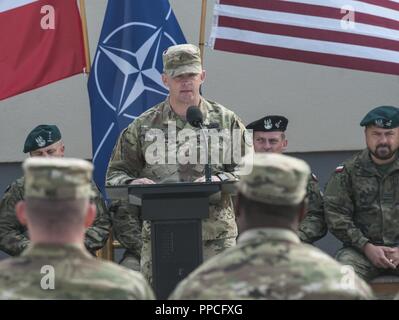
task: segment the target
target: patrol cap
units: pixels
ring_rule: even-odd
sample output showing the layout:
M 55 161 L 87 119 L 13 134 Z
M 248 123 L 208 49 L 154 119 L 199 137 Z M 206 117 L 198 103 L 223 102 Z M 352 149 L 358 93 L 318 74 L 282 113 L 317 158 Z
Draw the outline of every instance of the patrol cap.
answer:
M 305 161 L 285 155 L 273 153 L 255 153 L 246 155 L 243 160 L 244 165 L 253 161 L 253 168 L 251 173 L 246 175 L 241 175 L 240 180 L 237 185 L 238 191 L 248 198 L 258 202 L 266 203 L 276 205 L 295 205 L 300 203 L 305 197 L 307 184 L 310 176 L 310 169 Z
M 65 200 L 82 199 L 92 197 L 91 181 L 92 177 L 93 165 L 89 162 L 84 160 L 72 158 L 55 158 L 33 157 L 25 160 L 23 166 L 25 181 L 25 198 L 31 198 L 52 199 Z
M 41 148 L 46 147 L 57 142 L 57 141 L 61 140 L 61 135 L 60 131 L 56 125 L 49 125 L 43 124 L 34 128 L 28 135 L 25 141 L 23 152 L 26 153 L 34 151 Z
M 254 131 L 258 131 L 269 132 L 276 131 L 285 132 L 287 128 L 288 123 L 288 119 L 286 117 L 277 115 L 269 115 L 271 116 L 266 116 L 247 125 L 246 127 L 247 129 L 251 129 Z
M 373 109 L 367 113 L 360 123 L 360 126 L 374 125 L 378 127 L 386 129 L 390 129 L 395 128 L 399 126 L 399 110 L 397 107 L 389 106 L 380 106 Z
M 202 72 L 201 58 L 200 53 L 200 49 L 194 45 L 190 44 L 182 44 L 173 46 L 164 51 L 163 56 L 164 73 L 172 77 L 175 77 L 187 73 L 193 73 L 198 74 Z

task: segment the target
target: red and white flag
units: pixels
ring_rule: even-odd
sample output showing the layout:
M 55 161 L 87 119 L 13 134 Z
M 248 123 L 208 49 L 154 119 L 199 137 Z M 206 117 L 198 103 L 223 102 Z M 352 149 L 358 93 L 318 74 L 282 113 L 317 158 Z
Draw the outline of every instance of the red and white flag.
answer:
M 0 100 L 82 72 L 85 65 L 84 49 L 81 22 L 76 0 L 0 0 Z
M 214 23 L 211 34 L 210 43 L 214 49 L 247 54 L 323 65 L 399 75 L 399 0 L 365 0 L 361 1 L 341 0 L 216 0 L 214 12 Z

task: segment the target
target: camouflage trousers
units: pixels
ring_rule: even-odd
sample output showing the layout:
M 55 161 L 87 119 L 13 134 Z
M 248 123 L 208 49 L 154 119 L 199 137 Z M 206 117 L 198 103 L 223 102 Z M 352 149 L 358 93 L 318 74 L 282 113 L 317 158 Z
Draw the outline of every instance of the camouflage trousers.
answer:
M 138 256 L 128 250 L 125 250 L 123 257 L 119 262 L 119 264 L 129 269 L 140 272 L 140 257 L 136 257 Z
M 203 241 L 203 259 L 204 261 L 218 254 L 224 250 L 228 248 L 232 247 L 236 245 L 236 237 L 231 237 L 229 238 L 220 239 L 212 240 L 207 240 Z M 144 241 L 141 254 L 141 272 L 151 285 L 152 283 L 152 271 L 151 248 L 151 242 Z
M 339 250 L 336 255 L 336 260 L 345 265 L 349 265 L 353 267 L 356 274 L 366 281 L 369 281 L 379 276 L 386 275 L 392 275 L 399 276 L 399 268 L 393 269 L 384 269 L 375 267 L 367 257 L 361 252 L 353 248 L 348 247 L 344 247 Z

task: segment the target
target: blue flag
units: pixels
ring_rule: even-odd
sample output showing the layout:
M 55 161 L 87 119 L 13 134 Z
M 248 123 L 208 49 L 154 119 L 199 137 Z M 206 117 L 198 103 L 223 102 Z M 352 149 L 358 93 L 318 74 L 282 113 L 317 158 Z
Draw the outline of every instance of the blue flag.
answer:
M 138 116 L 147 109 L 164 100 L 168 93 L 167 88 L 162 84 L 161 76 L 163 68 L 162 59 L 162 52 L 171 45 L 186 43 L 185 38 L 179 26 L 168 0 L 109 0 L 107 7 L 103 25 L 88 84 L 91 112 L 92 140 L 93 149 L 94 179 L 103 193 L 107 166 L 114 146 L 121 131 L 125 128 Z

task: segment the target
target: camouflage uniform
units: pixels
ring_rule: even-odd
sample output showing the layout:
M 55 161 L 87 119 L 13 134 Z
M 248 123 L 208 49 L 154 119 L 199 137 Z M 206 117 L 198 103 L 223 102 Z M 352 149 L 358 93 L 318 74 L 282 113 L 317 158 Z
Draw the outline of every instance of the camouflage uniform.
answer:
M 168 127 L 171 122 L 176 123 L 176 136 L 184 129 L 196 130 L 196 143 L 200 136 L 199 129 L 193 128 L 187 121 L 183 120 L 173 112 L 168 99 L 149 110 L 136 119 L 121 135 L 112 155 L 107 174 L 107 185 L 120 185 L 129 184 L 132 180 L 145 177 L 153 180 L 158 183 L 165 182 L 193 181 L 204 175 L 204 164 L 198 164 L 172 164 L 150 164 L 144 159 L 148 147 L 154 142 L 145 140 L 146 133 L 153 128 L 162 130 L 165 136 L 165 148 L 173 148 L 172 153 L 177 154 L 184 144 L 173 143 L 172 147 L 166 142 L 172 137 L 168 137 Z M 228 194 L 222 194 L 221 199 L 215 203 L 211 203 L 208 219 L 203 220 L 202 234 L 204 242 L 204 257 L 213 255 L 228 247 L 234 245 L 237 234 L 237 228 L 231 198 Z M 242 139 L 245 128 L 239 118 L 232 112 L 218 104 L 201 98 L 199 107 L 204 117 L 204 125 L 206 126 L 212 123 L 219 123 L 219 129 L 228 129 L 228 131 L 235 129 L 241 130 L 240 139 Z M 151 272 L 151 260 L 150 227 L 149 222 L 144 221 L 142 234 L 143 244 L 141 258 L 141 270 L 149 279 Z M 227 164 L 219 163 L 211 165 L 213 174 L 226 173 L 232 177 L 237 163 Z M 127 232 L 127 228 L 121 231 L 118 230 L 118 226 L 123 224 L 115 222 L 115 233 L 124 234 L 126 239 L 130 236 L 130 240 L 124 240 L 127 244 L 137 242 L 137 236 Z M 133 225 L 137 219 L 137 211 L 130 214 L 125 211 L 125 217 L 119 217 L 127 224 Z M 225 151 L 221 143 L 219 148 Z M 198 143 L 198 154 L 201 154 Z M 243 149 L 245 143 L 241 141 Z
M 0 299 L 90 299 L 94 300 L 101 299 L 136 299 L 140 300 L 147 299 L 154 299 L 153 292 L 141 274 L 124 268 L 113 263 L 95 259 L 79 246 L 73 245 L 51 245 L 41 244 L 30 247 L 18 257 L 7 259 L 0 262 Z M 50 266 L 54 268 L 54 289 L 42 289 L 41 284 L 48 271 L 42 272 L 42 266 Z
M 313 173 L 312 176 L 308 183 L 307 187 L 308 207 L 306 215 L 304 219 L 301 223 L 299 227 L 298 234 L 302 242 L 312 243 L 320 239 L 326 235 L 327 231 L 327 226 L 324 215 L 323 201 L 323 197 L 319 187 L 318 181 L 315 175 Z
M 109 262 L 100 261 L 91 256 L 84 248 L 83 237 L 83 229 L 85 222 L 94 218 L 94 211 L 92 206 L 87 206 L 88 200 L 95 195 L 91 182 L 93 167 L 91 163 L 80 159 L 33 157 L 26 160 L 23 165 L 24 173 L 24 189 L 27 206 L 17 208 L 20 219 L 27 219 L 32 238 L 32 242 L 21 256 L 10 258 L 0 262 L 0 299 L 154 299 L 151 289 L 141 274 L 121 267 Z M 60 210 L 52 211 L 52 206 L 70 206 L 72 211 Z M 42 204 L 38 208 L 34 206 L 34 202 Z M 60 235 L 60 239 L 56 241 L 56 235 Z M 42 224 L 49 226 L 43 229 Z M 32 203 L 31 209 L 27 210 Z
M 142 231 L 143 221 L 142 221 L 139 207 L 130 204 L 125 201 L 119 200 L 113 202 L 110 208 L 112 212 L 113 231 L 113 235 L 125 250 L 123 257 L 119 263 L 127 268 L 137 271 L 140 271 L 140 260 L 142 245 Z
M 285 134 L 289 120 L 285 117 L 280 115 L 268 115 L 248 124 L 246 128 L 253 131 L 254 139 L 254 146 L 255 152 L 266 152 L 283 153 L 288 143 Z M 302 242 L 313 243 L 326 235 L 327 229 L 326 223 L 324 217 L 322 195 L 318 183 L 317 177 L 313 174 L 312 174 L 307 186 L 308 208 L 305 218 L 299 226 L 298 234 Z
M 399 200 L 399 160 L 395 160 L 385 175 L 382 175 L 370 157 L 368 149 L 365 149 L 348 160 L 336 169 L 327 185 L 324 198 L 325 204 L 326 219 L 330 230 L 338 239 L 342 241 L 344 246 L 337 254 L 337 260 L 345 264 L 352 265 L 357 273 L 363 278 L 368 280 L 382 274 L 392 273 L 399 275 L 399 270 L 380 269 L 374 266 L 362 252 L 363 246 L 369 242 L 375 245 L 381 245 L 390 247 L 399 246 L 399 210 L 397 204 Z
M 20 201 L 24 199 L 24 177 L 21 177 L 14 182 L 8 187 L 0 204 L 0 250 L 12 256 L 18 255 L 27 247 L 30 242 L 26 227 L 20 224 L 15 215 L 15 205 Z M 96 205 L 97 213 L 96 219 L 91 227 L 87 229 L 86 233 L 85 244 L 86 248 L 94 255 L 95 251 L 102 248 L 107 241 L 111 225 L 111 221 L 108 210 L 99 191 L 93 182 L 92 185 L 93 192 L 97 195 L 92 199 Z
M 250 155 L 244 159 L 244 164 L 253 161 L 252 173 L 241 176 L 237 185 L 238 197 L 243 200 L 238 202 L 239 226 L 243 231 L 236 246 L 207 261 L 180 283 L 172 294 L 170 299 L 340 299 L 363 299 L 372 297 L 369 287 L 352 272 L 349 280 L 346 269 L 327 255 L 312 246 L 302 243 L 297 235 L 290 229 L 295 221 L 295 212 L 299 216 L 306 194 L 306 188 L 310 172 L 309 166 L 302 160 L 276 153 L 255 153 L 252 160 Z M 271 227 L 278 221 L 282 228 Z M 251 201 L 256 206 L 252 208 Z
M 235 300 L 250 299 L 363 299 L 372 297 L 371 291 L 363 281 L 356 276 L 353 287 L 345 287 L 344 275 L 341 265 L 318 249 L 306 244 L 301 243 L 298 237 L 291 230 L 267 228 L 246 230 L 239 238 L 236 246 L 225 251 L 218 256 L 207 261 L 185 279 L 171 295 L 169 299 L 231 299 Z

